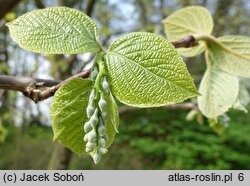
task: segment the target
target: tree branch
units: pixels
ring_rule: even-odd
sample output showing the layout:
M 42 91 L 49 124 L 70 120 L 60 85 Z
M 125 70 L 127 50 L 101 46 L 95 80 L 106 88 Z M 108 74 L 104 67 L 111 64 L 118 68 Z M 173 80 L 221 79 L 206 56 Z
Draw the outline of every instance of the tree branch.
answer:
M 182 103 L 174 104 L 162 106 L 159 108 L 166 110 L 189 110 L 198 109 L 198 107 L 196 103 L 189 102 L 186 102 Z M 122 115 L 129 113 L 135 110 L 140 109 L 140 108 L 135 107 L 131 107 L 124 105 L 119 107 L 119 114 Z
M 75 78 L 85 78 L 89 76 L 90 72 L 90 70 L 86 70 L 69 77 L 63 81 L 57 80 L 52 80 L 40 79 L 28 77 L 21 77 L 4 75 L 0 75 L 0 89 L 11 90 L 19 91 L 23 93 L 23 94 L 31 99 L 35 102 L 41 101 L 50 97 L 54 95 L 55 92 L 59 89 L 62 84 L 67 82 Z
M 34 2 L 36 6 L 38 9 L 42 9 L 46 7 L 45 6 L 43 2 L 41 1 L 43 0 L 35 0 L 35 2 Z
M 179 41 L 172 42 L 172 43 L 175 47 L 176 48 L 188 48 L 196 45 L 196 42 L 194 36 L 190 35 L 188 35 Z
M 96 0 L 89 0 L 87 4 L 86 10 L 86 14 L 90 17 L 92 16 L 92 14 L 94 7 L 96 3 Z
M 31 99 L 36 103 L 40 101 L 44 100 L 54 95 L 56 91 L 60 88 L 61 85 L 75 78 L 85 78 L 89 77 L 90 73 L 90 70 L 86 70 L 69 77 L 63 81 L 59 80 L 54 80 L 40 79 L 28 77 L 21 77 L 4 75 L 0 75 L 0 89 L 9 90 L 13 90 L 22 92 L 23 94 Z M 176 47 L 174 48 L 186 47 L 190 47 L 195 45 L 195 38 L 191 35 L 189 35 L 179 41 L 173 42 L 171 43 Z M 184 104 L 179 104 L 169 105 L 165 107 L 161 107 L 164 109 L 164 108 L 169 109 L 194 109 L 194 105 L 191 103 L 186 103 Z M 123 112 L 125 111 L 120 111 Z
M 1 4 L 0 9 L 0 20 L 9 12 L 19 3 L 22 1 L 20 0 L 7 0 L 9 1 L 4 0 L 0 0 L 0 6 Z

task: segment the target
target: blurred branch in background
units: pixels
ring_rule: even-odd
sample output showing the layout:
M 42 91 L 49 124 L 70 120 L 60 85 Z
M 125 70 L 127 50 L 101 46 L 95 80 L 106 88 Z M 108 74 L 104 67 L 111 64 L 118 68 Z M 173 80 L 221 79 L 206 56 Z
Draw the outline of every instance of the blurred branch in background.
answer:
M 22 1 L 20 0 L 7 0 L 9 1 L 4 0 L 0 0 L 0 6 L 1 4 L 0 9 L 0 20 L 9 12 L 17 5 Z
M 160 108 L 164 109 L 165 110 L 178 110 L 176 109 L 181 110 L 194 110 L 198 109 L 198 107 L 196 103 L 188 102 L 183 102 L 185 103 L 181 103 L 169 105 L 161 106 Z M 132 107 L 130 107 L 125 105 L 120 107 L 119 108 L 119 113 L 120 115 L 124 115 L 132 111 L 134 111 L 142 108 Z
M 96 0 L 89 0 L 87 6 L 86 10 L 86 14 L 91 17 L 92 15 L 93 10 L 96 3 Z
M 37 8 L 41 9 L 45 8 L 45 6 L 43 2 L 41 1 L 43 0 L 35 0 L 35 2 L 34 2 Z

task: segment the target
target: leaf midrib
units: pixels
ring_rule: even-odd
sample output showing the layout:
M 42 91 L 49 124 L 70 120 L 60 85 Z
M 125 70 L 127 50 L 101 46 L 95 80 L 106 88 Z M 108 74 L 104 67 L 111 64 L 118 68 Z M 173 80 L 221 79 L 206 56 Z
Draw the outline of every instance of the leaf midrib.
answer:
M 123 55 L 112 51 L 108 51 L 107 55 L 108 54 L 112 54 L 116 55 L 120 57 L 128 60 L 140 68 L 141 68 L 145 71 L 148 72 L 154 76 L 158 79 L 159 78 L 164 80 L 174 85 L 175 86 L 180 87 L 180 88 L 192 93 L 197 93 L 195 92 L 194 92 L 184 87 L 174 83 L 174 82 L 171 81 L 167 79 L 157 75 L 153 73 L 146 68 L 133 61 L 133 60 Z

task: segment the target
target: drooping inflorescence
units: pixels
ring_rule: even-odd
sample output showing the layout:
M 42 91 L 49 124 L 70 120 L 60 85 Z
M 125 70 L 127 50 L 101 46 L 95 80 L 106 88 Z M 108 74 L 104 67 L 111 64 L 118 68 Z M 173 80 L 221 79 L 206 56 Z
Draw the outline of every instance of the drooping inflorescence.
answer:
M 86 142 L 86 146 L 85 151 L 91 155 L 93 159 L 96 164 L 100 162 L 101 158 L 101 155 L 107 153 L 106 142 L 107 144 L 108 136 L 106 130 L 106 126 L 105 122 L 107 117 L 107 100 L 106 102 L 104 93 L 109 91 L 109 86 L 106 77 L 101 73 L 99 73 L 97 67 L 95 67 L 91 74 L 91 79 L 96 82 L 94 84 L 98 86 L 94 86 L 90 94 L 88 104 L 86 111 L 87 117 L 88 117 L 88 121 L 84 124 L 84 132 L 86 133 L 84 137 L 84 141 Z

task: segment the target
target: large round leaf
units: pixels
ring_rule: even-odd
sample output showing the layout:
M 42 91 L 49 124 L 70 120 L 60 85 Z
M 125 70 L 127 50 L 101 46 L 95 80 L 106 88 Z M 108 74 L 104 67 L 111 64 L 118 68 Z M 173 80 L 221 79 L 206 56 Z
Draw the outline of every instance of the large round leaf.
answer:
M 112 43 L 105 57 L 105 63 L 109 77 L 113 94 L 122 102 L 129 105 L 140 107 L 146 107 L 159 106 L 172 103 L 181 102 L 186 99 L 197 95 L 197 91 L 182 59 L 173 46 L 165 39 L 155 34 L 136 32 L 138 33 L 133 33 L 122 36 Z
M 177 41 L 183 39 L 185 36 L 190 35 L 199 36 L 197 35 L 205 34 L 210 35 L 213 29 L 213 20 L 210 14 L 207 9 L 204 8 L 199 6 L 191 6 L 179 10 L 175 12 L 169 16 L 165 19 L 163 21 L 164 26 L 167 37 L 170 41 Z M 190 48 L 183 48 L 177 49 L 180 54 L 184 56 L 189 57 L 195 56 L 201 53 L 205 50 L 205 43 L 201 40 L 198 45 Z
M 209 42 L 208 44 L 208 48 L 210 52 L 212 61 L 225 71 L 231 74 L 238 76 L 246 77 L 250 77 L 250 38 L 241 36 L 225 36 L 218 38 L 217 43 L 213 42 Z
M 98 33 L 97 26 L 88 16 L 81 12 L 77 10 L 65 7 L 51 7 L 49 8 L 32 11 L 7 24 L 10 30 L 10 34 L 14 41 L 15 41 L 23 48 L 27 50 L 42 53 L 67 54 L 71 54 L 89 52 L 95 52 L 99 50 L 99 46 L 96 40 Z
M 198 97 L 198 104 L 199 108 L 203 114 L 204 115 L 209 118 L 217 119 L 217 117 L 223 114 L 228 111 L 228 109 L 232 107 L 235 102 L 236 102 L 239 90 L 239 82 L 237 77 L 229 74 L 225 72 L 216 66 L 214 64 L 211 68 L 207 69 L 204 75 L 200 84 L 199 91 L 199 92 L 203 95 Z

